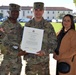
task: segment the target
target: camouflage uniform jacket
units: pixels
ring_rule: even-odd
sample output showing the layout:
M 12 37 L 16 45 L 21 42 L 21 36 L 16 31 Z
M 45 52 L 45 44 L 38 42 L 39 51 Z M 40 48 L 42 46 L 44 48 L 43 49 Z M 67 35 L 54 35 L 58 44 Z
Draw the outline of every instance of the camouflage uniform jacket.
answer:
M 29 64 L 37 64 L 43 62 L 49 62 L 49 54 L 54 51 L 57 45 L 57 40 L 56 35 L 54 29 L 50 23 L 43 19 L 39 22 L 37 22 L 33 19 L 31 20 L 27 23 L 26 22 L 25 26 L 30 27 L 42 29 L 44 29 L 44 34 L 42 44 L 42 49 L 40 50 L 43 50 L 46 54 L 47 55 L 40 57 L 42 56 L 38 56 L 34 54 L 31 54 L 29 53 L 24 56 L 24 58 L 28 63 Z
M 5 36 L 2 40 L 2 44 L 4 45 L 5 49 L 5 51 L 4 58 L 8 59 L 12 58 L 16 58 L 18 54 L 19 50 L 20 49 L 16 49 L 16 50 L 12 47 L 15 46 L 19 47 L 21 42 L 22 34 L 22 29 L 21 25 L 17 22 L 15 24 L 11 23 L 11 22 L 8 18 L 7 20 L 3 22 L 0 26 L 1 27 L 5 30 L 4 31 Z

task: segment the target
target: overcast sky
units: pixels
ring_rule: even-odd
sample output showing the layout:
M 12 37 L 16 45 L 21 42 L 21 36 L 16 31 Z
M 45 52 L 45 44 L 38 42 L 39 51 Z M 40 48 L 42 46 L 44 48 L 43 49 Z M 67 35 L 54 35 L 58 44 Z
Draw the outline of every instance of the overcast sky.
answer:
M 76 8 L 73 2 L 73 0 L 0 0 L 0 6 L 3 5 L 9 5 L 9 3 L 14 3 L 18 4 L 22 6 L 33 6 L 33 3 L 36 2 L 44 2 L 45 6 L 52 7 L 64 7 L 69 8 L 76 12 Z

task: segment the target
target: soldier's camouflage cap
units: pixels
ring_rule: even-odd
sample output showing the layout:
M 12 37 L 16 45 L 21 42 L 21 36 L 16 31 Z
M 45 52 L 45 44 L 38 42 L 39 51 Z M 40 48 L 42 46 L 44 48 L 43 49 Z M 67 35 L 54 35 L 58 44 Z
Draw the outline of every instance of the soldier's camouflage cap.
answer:
M 44 3 L 42 2 L 34 2 L 33 9 L 39 9 L 44 10 Z
M 20 11 L 20 5 L 12 3 L 10 4 L 9 5 L 9 10 L 11 11 L 15 10 Z

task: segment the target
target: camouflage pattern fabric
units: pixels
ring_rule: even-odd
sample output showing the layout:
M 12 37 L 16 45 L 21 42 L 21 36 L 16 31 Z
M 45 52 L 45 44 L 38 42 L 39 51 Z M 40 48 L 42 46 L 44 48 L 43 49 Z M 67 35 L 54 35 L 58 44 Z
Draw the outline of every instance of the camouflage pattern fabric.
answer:
M 18 58 L 11 59 L 13 58 L 8 59 L 4 59 L 1 64 L 1 66 L 0 69 L 1 67 L 0 71 L 0 75 L 8 75 L 10 72 L 10 75 L 20 75 L 22 66 L 21 61 L 21 59 L 17 57 Z
M 24 56 L 24 58 L 27 62 L 27 66 L 29 65 L 31 69 L 32 64 L 33 65 L 35 65 L 40 63 L 47 63 L 45 62 L 49 63 L 49 55 L 51 52 L 52 54 L 55 49 L 56 49 L 57 45 L 57 40 L 56 35 L 54 29 L 50 23 L 43 19 L 39 22 L 35 22 L 35 20 L 34 19 L 30 20 L 27 24 L 26 22 L 25 26 L 30 27 L 42 29 L 44 29 L 44 34 L 42 44 L 42 49 L 40 50 L 42 50 L 47 54 L 44 56 L 38 56 L 34 54 L 29 53 Z M 42 68 L 45 67 L 45 64 L 42 66 Z M 30 74 L 26 74 L 28 75 L 32 75 L 31 72 Z M 26 72 L 28 68 L 26 67 Z M 39 72 L 41 70 L 39 67 Z M 42 74 L 37 74 L 40 75 L 44 75 Z M 46 75 L 50 75 L 48 74 L 50 73 L 46 74 Z M 48 67 L 49 67 L 49 66 L 48 65 Z M 32 68 L 33 70 L 33 67 Z M 47 70 L 48 72 L 48 69 Z M 34 75 L 34 74 L 33 73 L 33 75 Z M 36 74 L 35 73 L 35 75 L 36 75 Z
M 2 43 L 0 45 L 1 54 L 5 54 L 6 53 L 5 49 L 6 49 Z
M 26 75 L 50 75 L 49 70 L 49 63 L 48 62 L 44 63 L 46 62 L 42 63 L 41 63 L 29 66 L 31 65 L 27 64 L 26 66 Z
M 0 32 L 0 39 L 4 38 L 5 34 L 1 31 Z
M 3 50 L 1 49 L 4 53 L 4 58 L 1 64 L 0 75 L 8 75 L 9 72 L 10 74 L 11 75 L 20 75 L 22 65 L 21 61 L 21 57 L 18 57 L 18 52 L 21 50 L 19 48 L 22 36 L 22 28 L 20 24 L 18 22 L 14 24 L 9 21 L 11 20 L 7 19 L 6 21 L 1 24 L 3 25 L 0 25 L 0 27 L 2 27 L 3 28 L 5 32 L 4 31 L 5 35 L 5 36 L 2 40 L 2 45 L 4 46 Z

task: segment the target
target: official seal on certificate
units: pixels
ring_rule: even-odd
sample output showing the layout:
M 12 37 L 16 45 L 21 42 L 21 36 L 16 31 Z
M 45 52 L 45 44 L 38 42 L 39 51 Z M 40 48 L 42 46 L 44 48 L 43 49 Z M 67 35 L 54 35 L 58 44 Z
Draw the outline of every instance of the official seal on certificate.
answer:
M 25 26 L 24 28 L 22 40 L 21 44 L 21 48 L 22 50 L 27 52 L 30 53 L 35 53 L 41 50 L 43 37 L 44 31 L 43 29 L 40 29 L 28 27 Z

